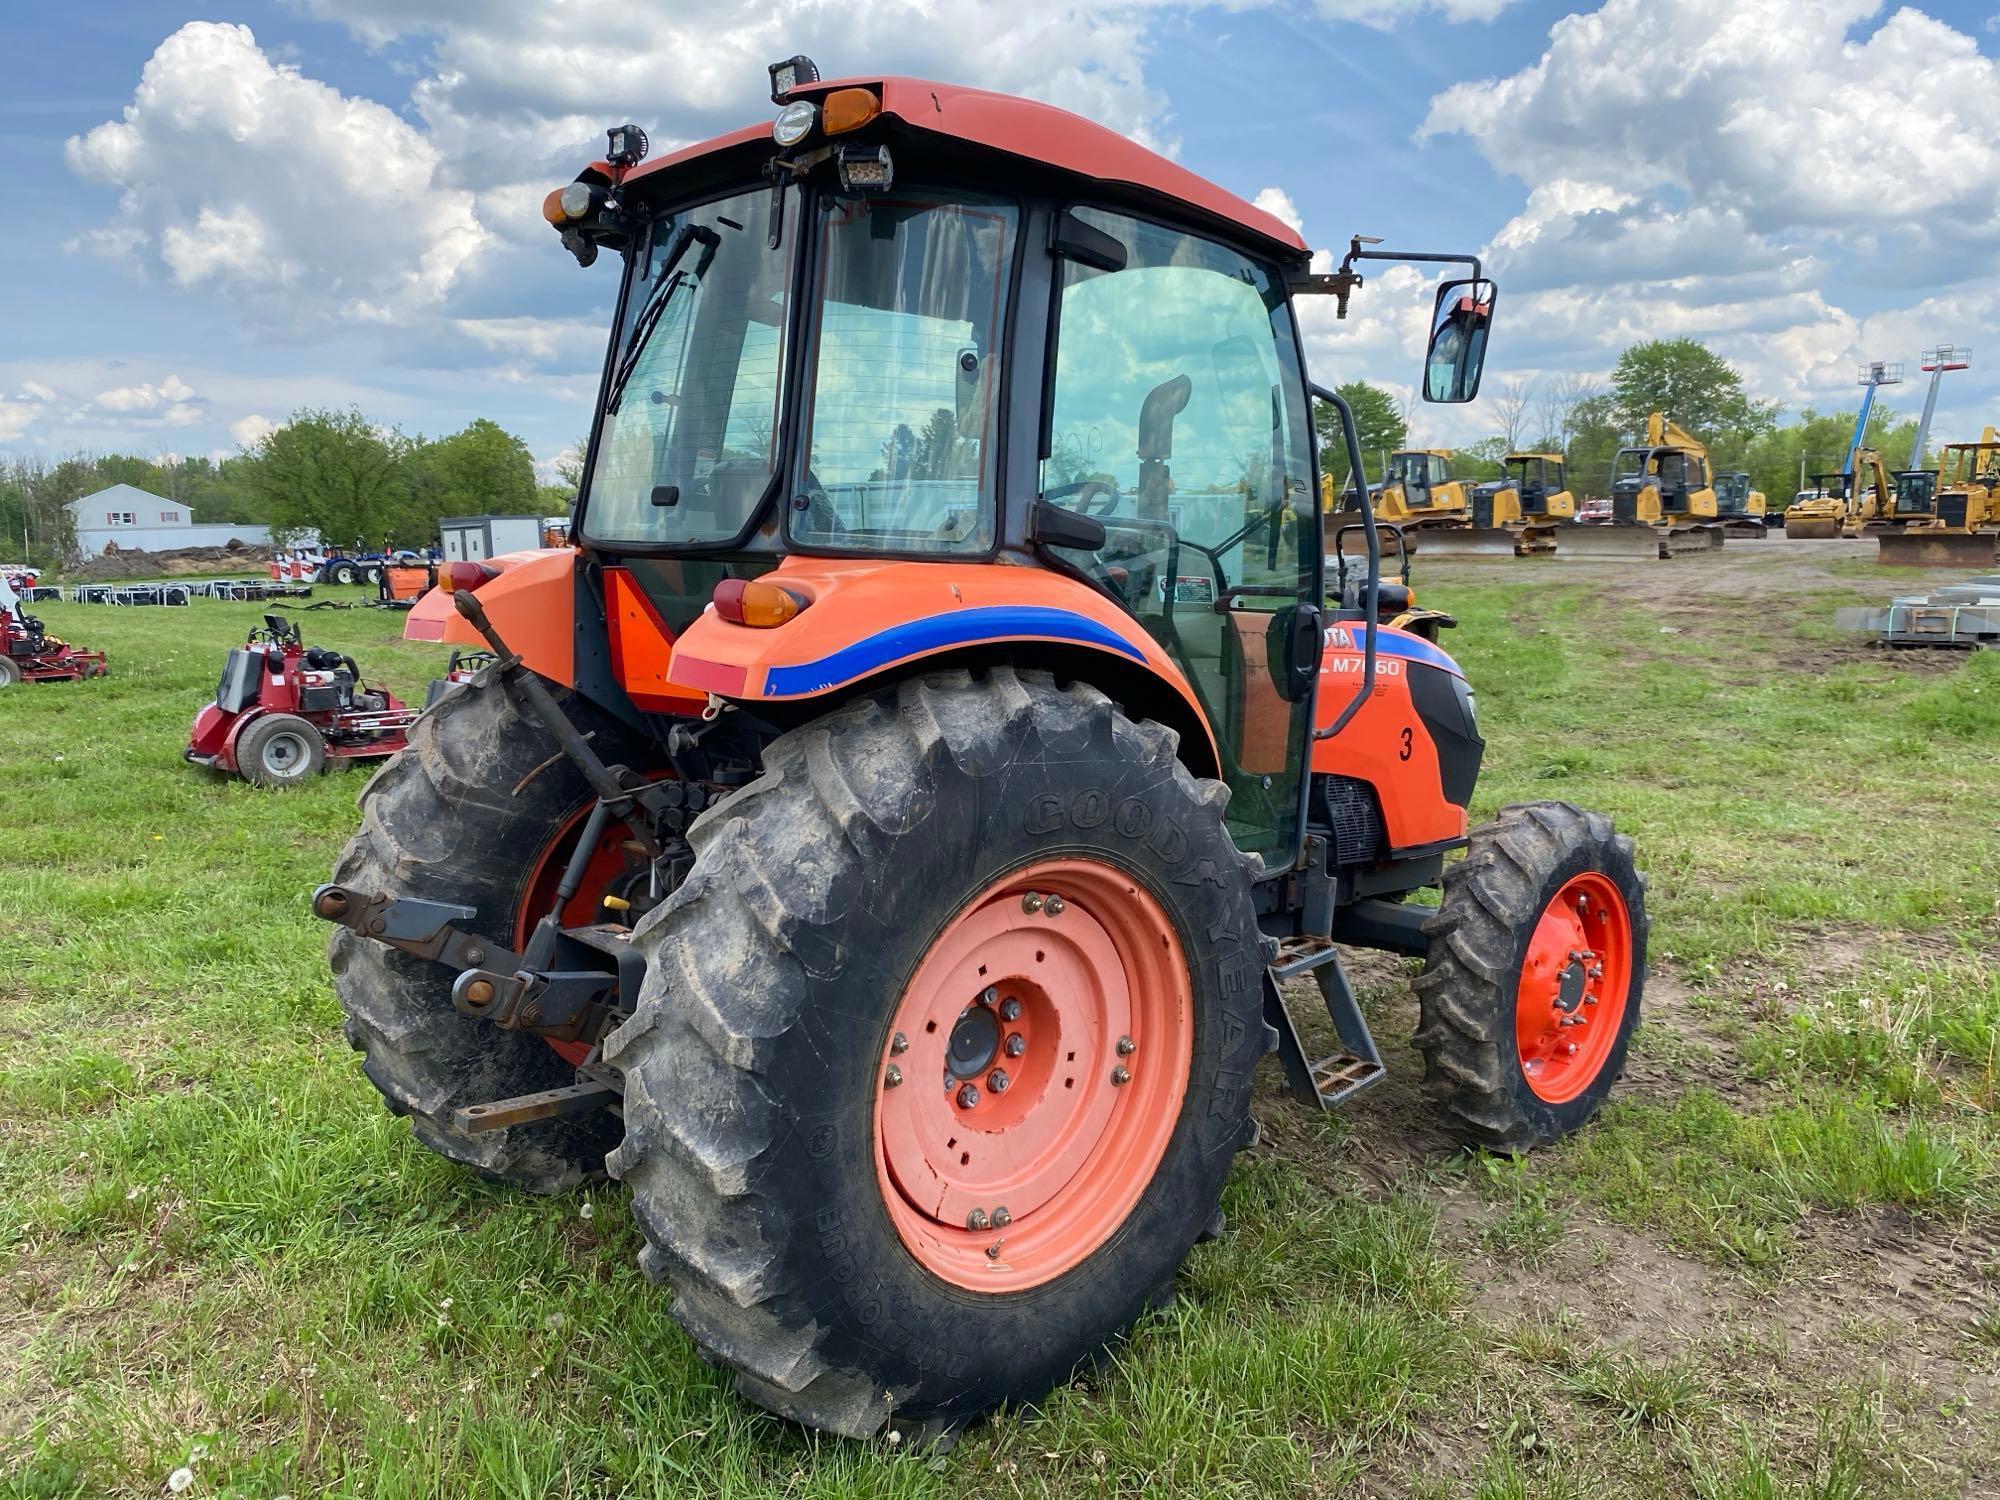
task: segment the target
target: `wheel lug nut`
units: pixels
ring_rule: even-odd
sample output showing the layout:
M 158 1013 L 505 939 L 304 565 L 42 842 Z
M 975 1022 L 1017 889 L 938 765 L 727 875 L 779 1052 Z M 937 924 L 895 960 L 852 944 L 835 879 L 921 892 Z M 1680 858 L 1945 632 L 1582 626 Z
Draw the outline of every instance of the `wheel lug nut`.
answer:
M 884 1079 L 884 1085 L 888 1088 L 894 1088 L 900 1086 L 903 1080 L 903 1076 L 899 1067 L 892 1064 L 887 1068 Z
M 957 1097 L 957 1103 L 962 1108 L 969 1109 L 975 1107 L 979 1103 L 980 1091 L 976 1086 L 968 1083 L 959 1090 Z
M 1005 1092 L 1009 1085 L 1010 1081 L 1005 1071 L 1000 1069 L 995 1069 L 988 1075 L 987 1086 L 992 1093 L 997 1094 Z
M 1604 971 L 1601 965 L 1591 967 L 1588 971 L 1588 977 L 1592 979 L 1602 979 L 1604 976 Z
M 1047 897 L 1044 908 L 1045 914 L 1051 918 L 1058 917 L 1066 907 L 1064 900 L 1058 895 L 1051 895 Z
M 967 1227 L 971 1230 L 978 1231 L 985 1230 L 988 1226 L 989 1221 L 987 1213 L 983 1208 L 973 1208 L 967 1216 Z
M 1128 1082 L 1131 1076 L 1128 1070 L 1122 1065 L 1114 1068 L 1111 1074 L 1111 1081 L 1114 1086 L 1121 1086 Z
M 1130 1056 L 1136 1049 L 1136 1044 L 1129 1035 L 1120 1037 L 1116 1045 L 1117 1053 L 1121 1056 Z
M 1022 904 L 1024 912 L 1028 914 L 1035 914 L 1042 910 L 1044 903 L 1043 897 L 1039 893 L 1029 892 L 1024 896 Z
M 996 1261 L 1000 1258 L 1002 1242 L 996 1241 L 986 1247 L 985 1254 L 988 1259 Z
M 893 1035 L 890 1051 L 892 1055 L 900 1055 L 908 1050 L 909 1043 L 905 1034 L 899 1031 Z
M 1020 1001 L 1016 998 L 1010 997 L 1000 1005 L 1000 1014 L 1003 1020 L 1010 1022 L 1017 1020 L 1021 1014 L 1022 1008 Z
M 989 1007 L 995 1004 L 998 999 L 997 988 L 989 986 L 980 994 L 978 1003 Z
M 1027 1044 L 1024 1037 L 1020 1033 L 1009 1034 L 1006 1040 L 1004 1049 L 1007 1056 L 1012 1057 L 1019 1057 L 1025 1052 Z
M 992 1212 L 990 1219 L 990 1226 L 995 1229 L 1003 1229 L 1011 1223 L 1011 1213 L 1003 1206 L 998 1206 Z

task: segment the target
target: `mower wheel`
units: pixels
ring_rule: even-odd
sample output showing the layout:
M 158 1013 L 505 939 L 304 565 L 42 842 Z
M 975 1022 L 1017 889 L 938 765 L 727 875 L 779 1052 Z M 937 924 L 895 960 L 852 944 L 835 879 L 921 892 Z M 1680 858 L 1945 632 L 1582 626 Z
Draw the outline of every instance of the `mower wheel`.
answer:
M 626 1136 L 609 1163 L 631 1190 L 648 1276 L 672 1285 L 675 1317 L 748 1398 L 806 1425 L 862 1437 L 892 1422 L 920 1434 L 945 1433 L 998 1403 L 1034 1401 L 1167 1298 L 1184 1256 L 1218 1222 L 1217 1199 L 1234 1154 L 1255 1138 L 1248 1107 L 1254 1067 L 1277 1040 L 1261 1008 L 1271 945 L 1259 932 L 1250 894 L 1258 862 L 1235 848 L 1224 827 L 1225 788 L 1190 776 L 1164 726 L 1133 722 L 1096 689 L 998 666 L 985 675 L 936 673 L 835 710 L 768 747 L 762 776 L 693 825 L 694 870 L 636 934 L 649 966 L 635 1015 L 607 1039 L 606 1060 L 624 1072 Z
M 332 880 L 353 889 L 472 906 L 471 931 L 503 948 L 517 945 L 523 907 L 561 832 L 593 798 L 586 783 L 537 722 L 525 717 L 490 670 L 435 702 L 411 728 L 409 746 L 378 771 L 361 794 L 362 824 L 333 869 Z M 463 1132 L 452 1120 L 458 1107 L 574 1084 L 575 1068 L 542 1039 L 458 1014 L 450 999 L 455 972 L 336 927 L 328 947 L 336 994 L 346 1014 L 346 1035 L 391 1112 L 407 1117 L 422 1144 L 496 1182 L 538 1193 L 554 1193 L 603 1174 L 605 1154 L 620 1138 L 616 1116 L 600 1111 L 480 1133 Z M 567 709 L 605 755 L 616 757 L 626 745 L 616 724 L 571 701 Z
M 23 675 L 20 667 L 12 658 L 4 654 L 0 654 L 0 689 L 18 685 L 22 680 Z
M 1448 1129 L 1469 1144 L 1516 1154 L 1546 1143 L 1579 1127 L 1596 1112 L 1623 1069 L 1646 978 L 1647 915 L 1631 839 L 1615 832 L 1610 818 L 1559 801 L 1503 807 L 1495 821 L 1474 830 L 1466 859 L 1446 869 L 1439 913 L 1424 925 L 1432 942 L 1426 968 L 1415 983 L 1421 1018 L 1414 1042 L 1425 1058 L 1424 1089 L 1440 1106 Z
M 236 747 L 237 764 L 243 777 L 254 784 L 269 787 L 286 787 L 304 783 L 324 771 L 326 748 L 324 738 L 310 722 L 293 714 L 267 713 L 256 717 L 239 735 Z

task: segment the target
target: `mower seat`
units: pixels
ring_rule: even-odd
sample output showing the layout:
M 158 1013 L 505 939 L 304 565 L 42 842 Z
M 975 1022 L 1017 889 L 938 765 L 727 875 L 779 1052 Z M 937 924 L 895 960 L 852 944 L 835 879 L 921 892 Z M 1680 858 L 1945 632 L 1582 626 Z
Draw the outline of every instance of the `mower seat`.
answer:
M 1412 603 L 1412 592 L 1408 585 L 1383 581 L 1378 588 L 1378 607 L 1381 617 L 1389 617 L 1409 609 Z M 1366 580 L 1351 581 L 1344 587 L 1340 604 L 1344 611 L 1360 612 L 1364 607 Z

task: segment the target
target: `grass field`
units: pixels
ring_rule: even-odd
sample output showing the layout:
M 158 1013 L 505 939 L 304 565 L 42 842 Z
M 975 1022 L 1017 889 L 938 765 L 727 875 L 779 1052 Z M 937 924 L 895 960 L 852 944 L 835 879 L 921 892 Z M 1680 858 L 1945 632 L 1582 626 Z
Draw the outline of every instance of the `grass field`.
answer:
M 2000 659 L 1872 655 L 1831 629 L 1832 606 L 1885 594 L 1874 568 L 1731 545 L 1728 562 L 1581 572 L 1581 565 L 1419 564 L 1424 597 L 1461 615 L 1449 645 L 1475 681 L 1489 747 L 1479 809 L 1550 796 L 1605 808 L 1636 838 L 1651 881 L 1656 972 L 1629 1077 L 1591 1128 L 1525 1163 L 1453 1152 L 1417 1091 L 1407 965 L 1359 954 L 1353 968 L 1394 1071 L 1342 1116 L 1315 1117 L 1262 1082 L 1263 1143 L 1241 1159 L 1225 1200 L 1232 1231 L 1193 1254 L 1174 1305 L 1041 1411 L 987 1422 L 945 1455 L 815 1438 L 751 1410 L 699 1359 L 636 1268 L 637 1237 L 615 1184 L 545 1201 L 510 1197 L 432 1158 L 382 1109 L 343 1041 L 323 957 L 326 932 L 304 905 L 353 825 L 358 769 L 281 796 L 196 773 L 179 759 L 188 721 L 259 607 L 202 602 L 181 611 L 39 606 L 52 629 L 111 651 L 108 681 L 10 691 L 0 712 L 0 1497 L 158 1495 L 185 1468 L 193 1495 L 1238 1495 L 1858 1497 L 2000 1494 Z M 303 614 L 308 641 L 346 648 L 405 696 L 420 695 L 443 652 L 401 644 L 393 615 Z

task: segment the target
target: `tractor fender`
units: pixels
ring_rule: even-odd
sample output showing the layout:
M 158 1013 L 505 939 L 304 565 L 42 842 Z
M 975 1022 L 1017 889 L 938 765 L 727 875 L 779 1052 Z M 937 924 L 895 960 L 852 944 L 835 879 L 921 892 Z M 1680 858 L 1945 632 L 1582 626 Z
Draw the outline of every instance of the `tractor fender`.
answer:
M 1076 579 L 1044 569 L 1000 564 L 831 559 L 790 556 L 762 579 L 790 590 L 806 603 L 796 616 L 777 627 L 757 628 L 727 622 L 710 606 L 675 640 L 663 674 L 665 687 L 747 703 L 776 703 L 845 698 L 906 675 L 915 668 L 988 662 L 999 654 L 1020 668 L 1045 667 L 1092 682 L 1116 700 L 1150 702 L 1184 736 L 1183 757 L 1219 765 L 1212 728 L 1183 672 L 1135 619 L 1109 599 Z M 660 686 L 625 681 L 634 697 Z
M 575 686 L 576 550 L 567 548 L 525 550 L 484 559 L 482 565 L 500 574 L 479 587 L 478 598 L 493 628 L 525 665 L 546 679 L 567 686 Z M 407 613 L 404 639 L 485 648 L 487 642 L 454 608 L 450 591 L 438 586 L 427 591 Z

